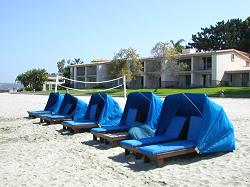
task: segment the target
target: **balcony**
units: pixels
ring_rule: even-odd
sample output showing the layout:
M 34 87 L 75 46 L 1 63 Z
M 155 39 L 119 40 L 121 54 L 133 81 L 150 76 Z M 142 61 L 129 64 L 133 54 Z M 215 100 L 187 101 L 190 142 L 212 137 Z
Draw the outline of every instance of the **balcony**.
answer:
M 89 77 L 96 77 L 96 66 L 87 66 L 89 67 L 85 67 L 87 68 L 86 72 L 86 76 Z
M 84 76 L 85 74 L 85 68 L 83 67 L 77 67 L 77 76 Z
M 177 62 L 178 66 L 178 72 L 181 74 L 191 73 L 191 59 L 184 59 L 180 60 Z
M 146 62 L 146 67 L 145 65 L 146 69 L 145 67 L 145 73 L 149 73 L 153 74 L 157 73 L 157 74 L 161 72 L 161 62 Z
M 196 68 L 194 68 L 194 72 L 197 73 L 211 73 L 212 68 L 211 63 L 212 62 L 208 63 L 204 63 L 200 66 L 199 66 Z
M 180 63 L 178 69 L 177 74 L 181 74 L 186 75 L 187 74 L 191 74 L 191 63 L 189 64 L 185 63 L 185 65 L 183 62 L 181 65 Z

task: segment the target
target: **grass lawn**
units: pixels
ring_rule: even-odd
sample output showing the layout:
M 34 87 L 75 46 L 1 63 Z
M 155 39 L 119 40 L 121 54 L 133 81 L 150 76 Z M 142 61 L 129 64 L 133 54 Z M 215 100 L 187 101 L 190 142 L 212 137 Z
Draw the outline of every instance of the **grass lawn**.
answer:
M 158 89 L 157 89 L 156 93 L 154 89 L 129 89 L 128 88 L 127 93 L 134 92 L 153 92 L 158 95 L 160 96 L 164 96 L 172 94 L 181 93 L 203 93 L 209 95 L 207 96 L 217 97 L 221 96 L 221 92 L 223 89 L 224 93 L 224 97 L 246 98 L 250 98 L 250 87 L 215 87 L 213 88 L 164 88 Z M 88 95 L 94 93 L 98 93 L 99 89 L 88 89 L 83 92 L 79 91 L 71 90 L 68 93 L 75 95 Z M 108 91 L 105 93 L 107 93 L 114 96 L 122 96 L 123 94 L 123 90 L 119 89 L 115 89 L 115 90 Z M 21 93 L 45 94 L 48 94 L 52 91 L 48 91 L 30 92 L 25 92 L 27 91 Z M 59 90 L 60 93 L 66 93 L 66 90 Z

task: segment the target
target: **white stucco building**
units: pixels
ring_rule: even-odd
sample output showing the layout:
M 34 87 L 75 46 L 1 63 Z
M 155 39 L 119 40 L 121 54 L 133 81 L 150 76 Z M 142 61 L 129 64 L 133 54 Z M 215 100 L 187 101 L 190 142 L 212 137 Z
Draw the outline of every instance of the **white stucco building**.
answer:
M 50 74 L 48 75 L 48 79 L 43 85 L 43 91 L 50 90 L 56 89 L 55 88 L 56 82 L 56 78 L 57 74 Z M 60 84 L 64 84 L 65 82 L 63 79 L 59 78 L 59 80 L 58 80 Z
M 250 54 L 233 49 L 221 50 L 205 52 L 196 52 L 192 49 L 184 49 L 181 55 L 172 56 L 172 60 L 185 64 L 184 67 L 179 67 L 171 68 L 168 62 L 163 62 L 161 58 L 150 57 L 141 59 L 143 67 L 143 75 L 127 83 L 128 88 L 149 88 L 172 87 L 211 87 L 219 85 L 236 86 L 250 86 Z M 108 72 L 108 67 L 111 61 L 105 60 L 97 60 L 86 64 L 72 65 L 70 66 L 71 78 L 76 80 L 91 81 L 102 81 L 110 79 Z M 97 85 L 92 84 L 74 83 L 72 86 L 76 88 L 91 88 Z M 111 85 L 105 84 L 103 85 L 108 87 Z

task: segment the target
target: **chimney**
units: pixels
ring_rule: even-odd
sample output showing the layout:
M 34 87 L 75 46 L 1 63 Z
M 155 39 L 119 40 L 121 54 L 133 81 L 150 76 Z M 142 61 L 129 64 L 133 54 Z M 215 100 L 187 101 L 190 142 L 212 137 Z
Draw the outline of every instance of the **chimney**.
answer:
M 192 48 L 188 48 L 186 49 L 182 49 L 182 54 L 191 54 L 196 53 L 196 49 Z

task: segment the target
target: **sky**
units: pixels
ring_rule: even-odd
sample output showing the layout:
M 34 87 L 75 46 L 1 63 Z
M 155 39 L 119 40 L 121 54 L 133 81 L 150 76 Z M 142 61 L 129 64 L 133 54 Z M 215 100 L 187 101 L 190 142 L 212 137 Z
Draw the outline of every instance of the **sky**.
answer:
M 0 82 L 7 82 L 11 83 L 15 81 L 17 75 L 33 68 L 44 68 L 50 73 L 57 72 L 57 62 L 63 59 L 68 59 L 81 58 L 86 64 L 92 60 L 101 58 L 112 59 L 115 53 L 121 49 L 131 47 L 135 48 L 141 57 L 146 57 L 151 55 L 150 51 L 158 41 L 165 41 L 185 39 L 186 43 L 191 42 L 192 34 L 199 32 L 201 27 L 208 27 L 219 21 L 235 18 L 239 18 L 245 20 L 250 14 L 250 0 L 211 0 L 207 1 L 193 0 L 177 0 L 173 1 L 169 0 L 35 0 L 0 0 Z

